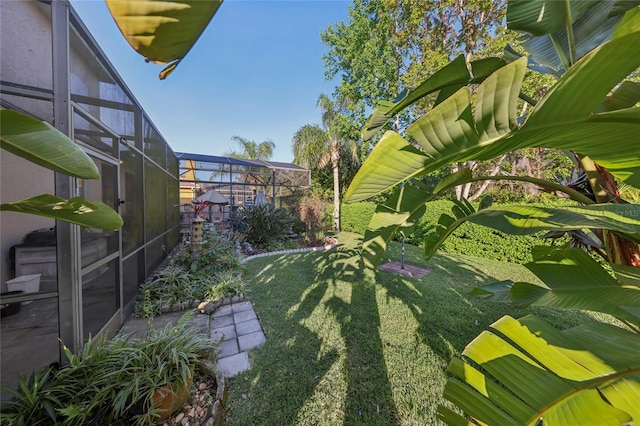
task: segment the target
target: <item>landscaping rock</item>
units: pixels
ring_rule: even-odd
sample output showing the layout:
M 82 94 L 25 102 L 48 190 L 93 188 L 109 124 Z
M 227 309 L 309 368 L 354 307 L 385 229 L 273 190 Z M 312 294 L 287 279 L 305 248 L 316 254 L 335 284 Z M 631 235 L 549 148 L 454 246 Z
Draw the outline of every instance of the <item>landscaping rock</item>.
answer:
M 224 411 L 220 401 L 215 401 L 212 411 L 211 424 L 214 426 L 219 426 L 223 425 L 224 421 Z
M 198 311 L 203 314 L 211 315 L 217 308 L 218 307 L 216 303 L 209 301 L 204 301 L 206 302 L 201 302 L 198 306 Z

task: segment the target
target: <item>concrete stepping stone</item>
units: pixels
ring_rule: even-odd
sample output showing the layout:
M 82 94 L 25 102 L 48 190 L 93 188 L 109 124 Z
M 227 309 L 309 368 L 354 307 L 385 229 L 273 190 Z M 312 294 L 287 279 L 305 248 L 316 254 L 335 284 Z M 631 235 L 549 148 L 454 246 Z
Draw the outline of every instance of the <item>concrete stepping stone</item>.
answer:
M 250 369 L 250 365 L 248 356 L 248 352 L 241 352 L 234 355 L 218 359 L 217 365 L 219 371 L 223 374 L 225 378 L 230 378 L 234 377 L 241 372 L 245 371 Z
M 238 341 L 236 338 L 233 338 L 228 340 L 224 340 L 221 344 L 220 349 L 220 353 L 219 358 L 223 358 L 240 353 Z
M 254 310 L 244 310 L 246 311 L 241 311 L 233 314 L 234 322 L 237 324 L 246 321 L 254 319 L 257 319 L 257 316 Z
M 241 336 L 247 334 L 258 331 L 262 331 L 261 325 L 258 319 L 252 319 L 247 321 L 236 323 L 236 330 L 237 336 Z
M 258 331 L 251 333 L 240 336 L 237 338 L 240 351 L 247 351 L 263 344 L 266 342 L 266 337 L 262 331 Z
M 230 325 L 212 329 L 210 335 L 211 338 L 216 341 L 225 340 L 231 339 L 236 337 L 236 333 L 235 324 Z
M 231 378 L 243 371 L 250 369 L 248 351 L 265 343 L 266 337 L 252 303 L 248 301 L 244 301 L 222 306 L 212 313 L 210 334 L 211 338 L 221 343 L 217 361 L 218 369 L 226 378 Z

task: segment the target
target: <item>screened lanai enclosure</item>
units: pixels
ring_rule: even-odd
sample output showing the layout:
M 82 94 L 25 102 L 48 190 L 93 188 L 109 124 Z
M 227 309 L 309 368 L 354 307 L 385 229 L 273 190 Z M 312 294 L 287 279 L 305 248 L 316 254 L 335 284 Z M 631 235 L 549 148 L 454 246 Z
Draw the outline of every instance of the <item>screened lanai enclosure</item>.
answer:
M 253 160 L 186 153 L 176 153 L 179 162 L 180 186 L 181 223 L 185 226 L 188 222 L 189 217 L 193 215 L 193 201 L 204 200 L 212 194 L 218 194 L 201 215 L 213 222 L 225 222 L 233 211 L 244 206 L 258 204 L 269 204 L 275 207 L 283 208 L 288 207 L 293 197 L 302 190 L 310 187 L 310 171 L 295 164 L 260 160 Z
M 179 174 L 176 156 L 67 1 L 2 0 L 0 4 L 0 98 L 2 108 L 13 109 L 49 123 L 71 138 L 93 159 L 101 174 L 100 180 L 82 180 L 44 169 L 6 151 L 1 152 L 1 202 L 11 202 L 46 193 L 66 198 L 81 196 L 90 201 L 101 201 L 114 208 L 124 219 L 124 227 L 114 232 L 83 228 L 43 217 L 9 212 L 1 212 L 0 231 L 2 303 L 1 338 L 1 380 L 3 385 L 16 386 L 17 376 L 66 359 L 60 351 L 60 340 L 74 352 L 81 349 L 89 337 L 109 336 L 115 333 L 132 311 L 139 285 L 157 268 L 179 241 Z M 7 282 L 24 276 L 39 276 L 39 288 L 9 293 Z

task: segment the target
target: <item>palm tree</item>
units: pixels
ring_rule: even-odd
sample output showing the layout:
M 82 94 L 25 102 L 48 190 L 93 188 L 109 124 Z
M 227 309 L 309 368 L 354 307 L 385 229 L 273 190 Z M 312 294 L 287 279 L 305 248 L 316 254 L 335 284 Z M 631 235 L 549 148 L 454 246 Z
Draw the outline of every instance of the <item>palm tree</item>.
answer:
M 339 99 L 336 103 L 322 93 L 317 102 L 322 112 L 322 128 L 317 125 L 304 125 L 293 135 L 293 144 L 294 162 L 308 168 L 316 166 L 321 169 L 331 162 L 333 173 L 334 207 L 333 220 L 333 231 L 340 231 L 340 163 L 341 151 L 346 151 L 353 162 L 357 164 L 359 160 L 357 143 L 352 139 L 345 137 L 345 133 L 340 126 L 341 112 L 344 107 L 344 99 Z
M 231 138 L 241 147 L 241 151 L 230 150 L 225 152 L 225 156 L 236 158 L 255 160 L 269 160 L 273 154 L 273 150 L 275 147 L 275 143 L 270 140 L 268 140 L 258 143 L 253 140 L 250 140 L 236 135 Z

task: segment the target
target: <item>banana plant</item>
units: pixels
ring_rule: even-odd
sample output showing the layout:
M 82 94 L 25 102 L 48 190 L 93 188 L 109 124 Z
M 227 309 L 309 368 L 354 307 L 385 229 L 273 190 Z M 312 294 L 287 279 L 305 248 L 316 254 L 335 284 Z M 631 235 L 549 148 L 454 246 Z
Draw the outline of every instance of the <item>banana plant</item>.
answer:
M 450 425 L 592 425 L 631 425 L 640 421 L 640 409 L 637 403 L 640 390 L 640 335 L 613 325 L 598 323 L 586 324 L 560 332 L 534 316 L 527 316 L 517 320 L 507 315 L 492 324 L 490 329 L 481 333 L 464 350 L 460 359 L 454 359 L 449 366 L 450 377 L 444 389 L 444 397 L 452 401 L 470 417 L 464 417 L 450 408 L 442 406 L 438 409 L 439 418 Z
M 1 129 L 0 142 L 1 148 L 41 166 L 49 169 L 82 179 L 99 179 L 99 173 L 95 163 L 73 141 L 49 124 L 13 110 L 0 110 Z M 49 194 L 42 194 L 35 197 L 14 202 L 0 204 L 0 211 L 10 211 L 38 215 L 89 227 L 107 230 L 115 230 L 121 228 L 123 224 L 122 219 L 114 209 L 99 201 L 90 202 L 80 197 L 76 197 L 68 200 Z
M 175 0 L 171 1 L 157 0 L 105 0 L 108 8 L 113 19 L 130 46 L 149 61 L 167 65 L 159 74 L 159 79 L 166 79 L 173 71 L 192 48 L 215 14 L 223 0 Z
M 612 240 L 607 235 L 623 240 L 637 254 L 640 237 L 640 207 L 633 204 L 604 204 L 598 187 L 609 173 L 627 185 L 640 188 L 640 160 L 636 143 L 640 124 L 640 92 L 636 83 L 624 80 L 640 68 L 640 48 L 640 16 L 638 2 L 578 2 L 566 0 L 554 2 L 542 1 L 509 1 L 507 17 L 510 27 L 531 33 L 527 47 L 534 51 L 529 57 L 521 57 L 512 50 L 505 57 L 509 64 L 499 67 L 475 88 L 475 102 L 467 85 L 449 94 L 444 87 L 434 108 L 407 128 L 408 141 L 395 132 L 386 132 L 354 179 L 344 198 L 350 202 L 359 201 L 451 163 L 472 160 L 486 160 L 523 147 L 561 148 L 576 153 L 596 194 L 595 200 L 567 188 L 563 192 L 583 205 L 553 209 L 528 206 L 482 206 L 478 210 L 465 201 L 457 202 L 451 215 L 443 215 L 424 247 L 428 258 L 457 226 L 468 221 L 513 234 L 524 234 L 543 230 L 568 231 L 598 227 L 606 247 Z M 457 408 L 439 407 L 440 419 L 450 424 L 543 425 L 585 424 L 629 424 L 640 421 L 640 411 L 633 402 L 640 398 L 640 273 L 638 268 L 612 263 L 613 277 L 581 249 L 545 247 L 534 249 L 534 261 L 526 265 L 542 283 L 500 282 L 474 290 L 473 294 L 492 301 L 509 302 L 524 307 L 533 305 L 604 312 L 619 318 L 628 328 L 600 324 L 583 326 L 560 332 L 534 317 L 500 319 L 468 345 L 460 357 L 452 361 L 444 394 Z M 365 235 L 363 255 L 368 266 L 375 266 L 392 235 L 415 223 L 436 191 L 427 192 L 410 183 L 398 189 L 384 206 L 379 206 Z M 526 68 L 554 73 L 559 80 L 536 104 L 531 114 L 521 123 L 516 115 L 516 104 Z M 524 176 L 473 177 L 469 170 L 448 178 L 451 185 L 487 179 L 533 180 Z M 540 180 L 534 183 L 557 190 L 560 185 Z M 409 93 L 403 98 L 416 100 L 421 94 Z M 381 117 L 385 110 L 379 109 L 372 118 Z
M 407 133 L 420 149 L 394 131 L 387 131 L 355 177 L 345 196 L 348 202 L 363 201 L 409 178 L 434 171 L 446 164 L 468 160 L 486 160 L 517 149 L 537 147 L 568 149 L 587 155 L 628 185 L 640 188 L 640 158 L 629 154 L 635 150 L 635 139 L 640 128 L 640 108 L 633 107 L 620 110 L 592 113 L 601 105 L 607 94 L 640 66 L 640 30 L 614 39 L 591 52 L 569 70 L 546 94 L 523 124 L 517 124 L 516 106 L 527 63 L 526 58 L 522 58 L 495 71 L 476 90 L 477 101 L 472 105 L 470 89 L 466 87 L 459 90 L 407 128 Z

